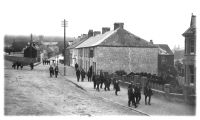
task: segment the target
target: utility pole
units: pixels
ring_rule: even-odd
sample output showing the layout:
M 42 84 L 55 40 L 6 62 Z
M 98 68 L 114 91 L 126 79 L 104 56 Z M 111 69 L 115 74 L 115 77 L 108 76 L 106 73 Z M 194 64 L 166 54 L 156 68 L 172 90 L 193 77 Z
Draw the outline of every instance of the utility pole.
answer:
M 32 34 L 31 34 L 30 47 L 30 56 L 32 59 Z
M 65 36 L 66 30 L 65 30 L 67 26 L 68 21 L 65 20 L 65 18 L 63 22 L 62 20 L 62 27 L 64 27 L 64 76 L 66 76 L 66 43 Z

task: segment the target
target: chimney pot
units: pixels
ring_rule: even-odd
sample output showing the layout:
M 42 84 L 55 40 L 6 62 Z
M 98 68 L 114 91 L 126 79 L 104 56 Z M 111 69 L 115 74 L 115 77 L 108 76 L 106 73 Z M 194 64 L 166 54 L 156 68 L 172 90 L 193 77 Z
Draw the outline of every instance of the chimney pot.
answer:
M 110 31 L 110 28 L 108 27 L 102 27 L 102 34 L 106 33 L 106 32 Z
M 99 34 L 101 34 L 101 32 L 99 31 L 94 31 L 93 34 L 95 36 Z
M 123 30 L 124 26 L 124 23 L 114 23 L 114 30 L 116 30 L 118 28 L 122 28 Z
M 153 40 L 150 40 L 150 44 L 154 45 L 153 44 Z
M 93 30 L 91 28 L 88 32 L 88 38 L 92 37 L 93 35 Z

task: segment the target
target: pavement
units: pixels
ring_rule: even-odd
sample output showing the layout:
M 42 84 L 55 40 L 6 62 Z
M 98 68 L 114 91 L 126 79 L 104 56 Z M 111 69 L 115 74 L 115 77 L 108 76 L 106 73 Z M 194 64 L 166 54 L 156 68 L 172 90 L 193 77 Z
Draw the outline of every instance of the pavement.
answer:
M 87 91 L 89 93 L 94 96 L 99 97 L 107 101 L 111 101 L 111 102 L 116 104 L 117 105 L 129 108 L 132 110 L 133 110 L 144 115 L 151 115 L 155 116 L 159 115 L 163 116 L 167 115 L 176 116 L 192 116 L 196 114 L 195 112 L 196 110 L 195 106 L 193 106 L 183 103 L 171 102 L 162 98 L 152 96 L 151 103 L 151 105 L 145 105 L 144 99 L 144 95 L 142 93 L 142 97 L 139 106 L 136 108 L 132 107 L 128 107 L 128 101 L 127 88 L 121 87 L 117 97 L 115 94 L 113 88 L 112 84 L 111 87 L 111 91 L 104 91 L 104 89 L 100 89 L 100 91 L 99 92 L 94 89 L 93 88 L 93 82 L 88 82 L 87 77 L 85 78 L 84 82 L 77 82 L 76 76 L 75 75 L 75 71 L 73 67 L 67 66 L 66 69 L 67 72 L 65 78 L 76 84 Z M 63 65 L 59 65 L 61 75 L 63 75 L 63 69 L 64 71 Z

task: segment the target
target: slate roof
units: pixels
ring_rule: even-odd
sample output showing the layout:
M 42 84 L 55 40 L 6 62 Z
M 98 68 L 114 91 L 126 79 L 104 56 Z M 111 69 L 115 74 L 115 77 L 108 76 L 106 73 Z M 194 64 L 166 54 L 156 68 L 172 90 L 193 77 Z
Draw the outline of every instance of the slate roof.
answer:
M 159 54 L 162 55 L 175 55 L 173 53 L 167 44 L 156 44 L 154 45 L 158 46 L 159 50 Z
M 69 48 L 68 46 L 67 49 L 72 49 L 76 47 L 82 43 L 87 40 L 87 37 L 83 38 L 82 38 L 78 40 L 73 42 L 71 46 L 70 44 Z
M 145 40 L 129 32 L 122 28 L 118 28 L 118 29 L 106 32 L 107 33 L 97 35 L 89 38 L 81 44 L 76 47 L 77 48 L 91 47 L 96 46 L 106 46 L 123 47 L 158 47 L 156 46 L 151 44 Z

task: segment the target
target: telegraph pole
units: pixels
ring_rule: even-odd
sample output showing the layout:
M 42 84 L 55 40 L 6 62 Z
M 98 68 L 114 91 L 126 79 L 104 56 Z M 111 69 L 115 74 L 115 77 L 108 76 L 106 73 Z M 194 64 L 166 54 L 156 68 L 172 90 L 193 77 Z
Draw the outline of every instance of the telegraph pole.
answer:
M 32 59 L 32 43 L 33 39 L 32 41 L 33 38 L 31 33 L 30 47 L 30 56 Z
M 66 30 L 65 30 L 67 26 L 68 21 L 65 20 L 65 18 L 63 22 L 62 20 L 62 27 L 64 27 L 64 76 L 66 76 L 66 43 L 65 36 Z

